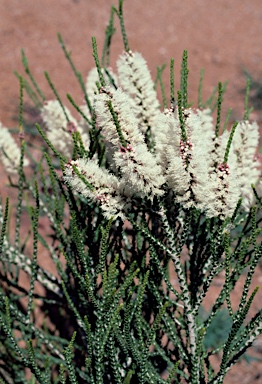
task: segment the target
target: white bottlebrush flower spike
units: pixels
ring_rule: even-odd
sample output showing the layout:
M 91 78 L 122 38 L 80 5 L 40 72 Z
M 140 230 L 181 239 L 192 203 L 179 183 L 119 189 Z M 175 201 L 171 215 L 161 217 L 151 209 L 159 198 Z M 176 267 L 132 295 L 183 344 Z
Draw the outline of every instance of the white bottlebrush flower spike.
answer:
M 189 108 L 182 111 L 185 126 L 186 138 L 185 142 L 182 136 L 177 107 L 175 111 L 171 110 L 167 110 L 156 118 L 155 151 L 158 162 L 161 164 L 163 171 L 166 170 L 167 184 L 174 191 L 175 197 L 175 201 L 182 204 L 186 208 L 195 207 L 206 212 L 208 217 L 219 217 L 223 219 L 232 215 L 241 193 L 239 187 L 236 176 L 237 164 L 237 158 L 232 148 L 229 153 L 228 164 L 223 163 L 230 132 L 225 132 L 219 137 L 215 137 L 213 121 L 210 110 L 202 110 Z
M 228 142 L 230 136 L 230 132 L 228 131 L 224 131 L 222 135 L 216 137 L 214 133 L 211 138 L 212 142 L 208 149 L 207 148 L 208 155 L 209 173 L 216 172 L 217 167 L 218 165 L 223 163 L 226 150 Z M 237 159 L 231 147 L 229 154 L 228 162 L 230 165 L 231 170 L 233 166 L 234 169 L 237 167 L 236 161 L 237 163 Z
M 211 140 L 211 145 L 208 146 L 207 151 L 208 180 L 210 191 L 206 196 L 205 209 L 208 217 L 219 217 L 222 219 L 232 216 L 235 208 L 240 197 L 240 190 L 236 172 L 237 172 L 237 158 L 232 148 L 232 144 L 230 149 L 227 163 L 224 163 L 224 158 L 230 134 L 228 131 L 224 131 L 222 135 L 218 136 L 212 135 Z
M 86 81 L 86 85 L 85 83 L 87 95 L 90 100 L 92 106 L 94 97 L 98 92 L 98 89 L 96 83 L 99 82 L 99 78 L 96 66 L 90 70 L 87 76 Z M 105 70 L 105 69 L 102 68 L 102 74 L 103 74 L 106 85 L 110 85 L 112 80 L 116 86 L 118 85 L 118 81 L 117 76 L 116 76 L 111 68 L 107 68 L 108 74 L 109 72 L 110 78 L 108 75 Z
M 7 128 L 5 128 L 0 122 L 0 160 L 3 164 L 7 172 L 13 174 L 17 174 L 17 171 L 19 167 L 20 161 L 21 151 L 19 147 L 16 143 L 12 136 Z M 24 166 L 28 166 L 29 162 L 27 158 L 24 158 L 23 162 Z
M 240 191 L 237 179 L 232 172 L 228 164 L 223 163 L 218 165 L 216 171 L 210 174 L 210 195 L 206 195 L 206 202 L 205 209 L 208 217 L 219 217 L 224 220 L 227 217 L 231 217 L 237 205 L 237 203 L 240 197 Z
M 185 123 L 185 127 L 187 138 L 185 143 L 183 139 L 180 126 L 180 122 L 178 114 L 178 108 L 174 112 L 166 110 L 165 118 L 169 128 L 165 136 L 161 137 L 161 133 L 157 133 L 155 141 L 163 144 L 156 144 L 156 151 L 161 160 L 163 169 L 166 166 L 167 181 L 169 186 L 175 193 L 175 200 L 183 204 L 186 209 L 194 206 L 199 209 L 203 209 L 207 193 L 209 193 L 207 153 L 207 149 L 211 143 L 211 135 L 206 133 L 210 128 L 205 126 L 206 121 L 202 119 L 203 115 L 202 111 L 190 109 L 183 110 L 183 116 Z
M 89 137 L 88 133 L 83 131 L 83 129 L 77 122 L 70 112 L 67 107 L 64 106 L 68 121 L 63 110 L 58 100 L 50 100 L 45 103 L 41 111 L 41 116 L 45 124 L 46 130 L 46 136 L 58 151 L 63 155 L 69 159 L 72 155 L 74 145 L 72 137 L 72 133 L 78 131 L 81 135 L 84 146 L 88 152 L 89 146 Z
M 155 195 L 161 195 L 165 192 L 161 188 L 165 180 L 160 167 L 157 163 L 155 158 L 149 151 L 145 143 L 144 136 L 139 129 L 138 125 L 138 121 L 130 105 L 130 99 L 119 87 L 116 91 L 113 87 L 106 87 L 94 98 L 94 108 L 97 118 L 97 124 L 106 140 L 112 144 L 115 152 L 113 156 L 116 166 L 120 168 L 123 179 L 130 185 L 132 190 L 142 196 L 147 196 L 151 198 Z M 116 125 L 109 107 L 109 103 L 111 103 L 113 110 L 118 121 L 120 130 L 126 145 L 122 143 Z
M 248 210 L 254 202 L 254 194 L 250 184 L 257 184 L 259 180 L 261 171 L 259 169 L 260 163 L 256 153 L 259 141 L 259 128 L 256 122 L 251 123 L 247 121 L 240 121 L 235 132 L 233 142 L 233 150 L 237 158 L 237 168 L 236 172 L 239 183 L 241 194 L 243 198 L 242 204 L 244 209 Z
M 87 95 L 92 108 L 93 107 L 94 97 L 98 93 L 97 82 L 99 82 L 99 78 L 96 66 L 90 70 L 87 76 L 85 86 Z M 84 143 L 85 148 L 88 148 L 90 144 L 90 140 L 88 132 L 91 128 L 91 126 L 83 116 L 81 116 L 78 125 L 78 129 L 81 134 L 82 139 Z M 117 87 L 118 81 L 117 77 L 111 68 L 107 68 L 108 73 L 102 67 L 102 73 L 104 77 L 106 84 L 110 85 L 112 81 Z M 92 116 L 88 107 L 86 104 L 79 107 L 83 113 L 90 122 L 90 124 L 92 120 Z M 111 80 L 108 75 L 109 73 Z
M 165 173 L 168 166 L 167 149 L 171 144 L 173 148 L 174 147 L 179 147 L 180 143 L 180 138 L 181 130 L 180 126 L 179 119 L 175 118 L 173 111 L 169 109 L 165 109 L 164 113 L 160 113 L 155 120 L 155 135 L 154 133 L 155 145 L 154 150 L 156 158 L 158 162 L 161 166 L 164 173 Z
M 130 51 L 128 52 L 124 52 L 119 58 L 117 62 L 119 83 L 121 87 L 130 98 L 130 104 L 139 122 L 139 128 L 144 134 L 150 127 L 154 134 L 154 121 L 159 112 L 159 104 L 153 82 L 146 62 L 140 53 Z
M 128 199 L 123 197 L 124 184 L 120 182 L 115 176 L 111 174 L 105 169 L 100 168 L 96 161 L 81 158 L 75 161 L 71 161 L 65 166 L 64 177 L 65 182 L 69 184 L 73 189 L 96 202 L 100 205 L 107 219 L 119 217 L 125 220 L 124 209 L 128 204 Z M 73 166 L 75 166 L 79 173 L 90 185 L 90 187 L 78 176 L 74 170 Z
M 64 107 L 67 114 L 69 120 L 72 124 L 69 125 L 63 110 L 58 100 L 50 100 L 45 103 L 41 111 L 41 116 L 45 124 L 47 137 L 58 151 L 65 156 L 68 157 L 72 156 L 73 148 L 73 143 L 72 136 L 70 131 L 76 130 L 77 122 L 73 117 L 68 109 Z M 73 125 L 75 127 L 73 130 Z
M 166 150 L 170 145 L 175 151 L 177 156 L 180 157 L 181 128 L 177 108 L 174 112 L 172 109 L 165 109 L 164 113 L 159 113 L 155 120 L 155 129 L 154 133 L 155 145 L 154 149 L 157 160 L 161 165 L 164 171 L 167 167 L 167 155 Z M 192 130 L 195 133 L 197 141 L 200 137 L 203 144 L 210 145 L 210 141 L 214 135 L 213 119 L 211 115 L 211 111 L 208 109 L 203 110 L 197 109 L 195 110 L 189 109 L 184 111 L 184 115 L 187 115 L 187 124 L 190 135 Z M 204 147 L 201 144 L 201 151 L 205 153 Z

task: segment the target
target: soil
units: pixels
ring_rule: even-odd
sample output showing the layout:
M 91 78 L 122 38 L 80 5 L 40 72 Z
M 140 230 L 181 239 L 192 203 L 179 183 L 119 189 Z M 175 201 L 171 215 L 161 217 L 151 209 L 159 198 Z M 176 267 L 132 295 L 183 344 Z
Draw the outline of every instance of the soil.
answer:
M 229 81 L 223 104 L 223 117 L 229 108 L 233 108 L 232 121 L 243 118 L 244 94 L 246 79 L 245 74 L 249 74 L 255 82 L 252 92 L 255 108 L 250 117 L 257 120 L 262 129 L 262 105 L 261 101 L 262 77 L 262 0 L 161 0 L 125 0 L 124 11 L 130 48 L 135 51 L 141 52 L 147 61 L 153 77 L 156 77 L 156 67 L 169 62 L 172 56 L 175 60 L 175 74 L 176 90 L 179 85 L 179 76 L 181 58 L 184 49 L 188 49 L 189 63 L 189 99 L 196 102 L 200 71 L 204 66 L 205 72 L 203 91 L 205 100 L 219 81 Z M 117 1 L 103 0 L 0 0 L 0 121 L 7 127 L 16 129 L 19 99 L 19 83 L 13 72 L 25 74 L 21 62 L 21 48 L 24 48 L 31 69 L 40 87 L 49 98 L 54 98 L 43 73 L 47 70 L 62 99 L 66 103 L 66 93 L 70 93 L 75 100 L 80 102 L 83 96 L 60 47 L 57 38 L 57 32 L 60 32 L 78 70 L 85 76 L 93 66 L 91 35 L 96 37 L 99 51 L 101 54 L 104 38 L 104 32 L 109 18 L 111 3 L 117 5 Z M 249 364 L 242 360 L 227 376 L 226 384 L 234 383 L 251 384 L 262 383 L 262 363 L 254 361 Z M 118 20 L 116 21 L 117 31 L 113 38 L 111 64 L 114 69 L 116 59 L 123 49 Z M 8 194 L 14 197 L 15 193 L 6 190 L 7 178 L 0 167 L 0 191 L 3 198 Z M 262 344 L 260 338 L 252 351 L 262 360 Z M 255 276 L 254 285 L 261 285 L 261 268 Z M 168 84 L 168 68 L 163 80 Z

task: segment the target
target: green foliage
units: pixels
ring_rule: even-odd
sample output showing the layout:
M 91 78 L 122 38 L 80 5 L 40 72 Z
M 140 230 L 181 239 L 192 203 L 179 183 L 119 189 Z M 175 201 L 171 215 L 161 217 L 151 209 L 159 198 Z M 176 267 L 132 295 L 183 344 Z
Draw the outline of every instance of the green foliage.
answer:
M 247 322 L 250 307 L 259 288 L 250 293 L 251 281 L 262 254 L 261 235 L 261 201 L 247 213 L 240 211 L 241 201 L 236 202 L 236 210 L 230 219 L 209 218 L 192 206 L 188 209 L 175 202 L 171 190 L 160 198 L 149 199 L 145 197 L 136 200 L 127 213 L 127 220 L 123 221 L 118 218 L 106 219 L 100 207 L 92 200 L 76 193 L 60 179 L 61 174 L 68 165 L 67 158 L 51 143 L 40 124 L 35 124 L 44 142 L 39 162 L 35 162 L 31 178 L 23 172 L 23 163 L 26 144 L 21 137 L 21 155 L 17 185 L 11 184 L 18 190 L 14 241 L 6 233 L 10 205 L 7 198 L 4 211 L 0 210 L 1 235 L 0 242 L 0 382 L 5 384 L 52 383 L 73 384 L 88 383 L 92 384 L 115 383 L 131 384 L 160 383 L 223 383 L 226 373 L 246 351 L 261 332 L 262 309 Z M 74 154 L 88 159 L 98 155 L 99 164 L 106 164 L 104 138 L 96 129 L 96 116 L 87 117 L 68 94 L 69 100 L 90 126 L 90 149 L 85 148 L 80 133 L 73 133 Z M 125 51 L 129 50 L 123 15 L 123 0 L 119 0 L 119 8 L 112 7 L 101 63 L 98 56 L 95 38 L 92 38 L 93 52 L 101 86 L 105 87 L 104 67 L 109 64 L 110 46 L 114 30 L 114 13 L 119 17 Z M 181 82 L 177 100 L 179 118 L 183 142 L 187 141 L 186 122 L 182 111 L 188 107 L 188 73 L 187 52 L 184 51 L 181 70 Z M 37 105 L 41 105 L 45 98 L 35 81 L 23 51 L 22 58 L 26 73 L 35 90 L 21 76 L 19 125 L 22 134 L 23 121 L 22 106 L 24 89 Z M 217 108 L 216 136 L 219 135 L 222 98 L 226 86 L 219 83 L 217 100 L 213 102 L 217 88 L 205 104 L 202 99 L 202 74 L 201 77 L 198 105 Z M 225 272 L 225 279 L 209 314 L 204 317 L 201 313 L 204 299 L 209 294 L 221 272 Z M 31 221 L 27 235 L 32 239 L 32 247 L 21 244 L 20 232 L 26 213 Z M 233 310 L 231 295 L 239 280 L 244 275 L 245 281 L 237 309 Z M 58 36 L 60 44 L 83 91 L 85 86 L 81 75 L 75 67 L 60 34 Z M 110 103 L 110 111 L 122 146 L 126 149 L 127 144 L 119 124 L 117 112 Z M 174 62 L 172 58 L 170 65 L 170 109 L 175 107 Z M 71 161 L 72 170 L 91 191 L 95 189 Z M 48 82 L 62 108 L 65 118 L 69 118 L 49 75 L 45 73 Z M 163 67 L 158 67 L 158 74 L 164 106 L 168 104 L 162 81 Z M 56 272 L 51 274 L 40 265 L 43 258 L 51 260 Z M 222 355 L 218 372 L 213 371 L 211 356 L 218 353 Z M 229 138 L 224 160 L 227 161 L 236 125 L 234 125 Z M 20 283 L 21 272 L 29 278 L 29 288 Z M 85 91 L 86 104 L 92 114 L 93 107 Z M 40 311 L 42 318 L 39 325 L 37 315 Z M 44 234 L 40 229 L 45 222 Z M 249 112 L 246 101 L 246 117 Z

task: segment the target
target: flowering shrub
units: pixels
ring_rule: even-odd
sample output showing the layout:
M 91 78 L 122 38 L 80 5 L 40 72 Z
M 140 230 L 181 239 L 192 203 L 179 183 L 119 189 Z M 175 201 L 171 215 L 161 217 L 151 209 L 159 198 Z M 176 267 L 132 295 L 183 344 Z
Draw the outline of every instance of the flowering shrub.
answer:
M 80 116 L 77 120 L 63 104 L 48 73 L 46 77 L 57 98 L 48 101 L 35 82 L 24 54 L 23 61 L 34 88 L 21 75 L 20 148 L 5 127 L 0 126 L 1 160 L 14 179 L 18 176 L 17 184 L 12 181 L 11 185 L 18 188 L 15 241 L 9 238 L 6 230 L 9 210 L 9 200 L 1 210 L 1 230 L 0 351 L 0 383 L 91 383 L 95 384 L 112 383 L 223 383 L 226 373 L 245 352 L 262 330 L 262 310 L 248 320 L 248 313 L 258 288 L 250 293 L 250 286 L 255 269 L 261 257 L 261 170 L 258 153 L 259 128 L 255 122 L 250 122 L 247 102 L 243 120 L 235 123 L 230 129 L 220 127 L 221 102 L 224 89 L 221 83 L 218 87 L 217 120 L 213 119 L 212 100 L 197 107 L 190 106 L 187 99 L 187 53 L 183 54 L 180 89 L 175 97 L 172 59 L 170 85 L 171 92 L 169 108 L 161 108 L 148 67 L 141 54 L 130 50 L 124 26 L 122 8 L 123 0 L 119 0 L 119 9 L 113 8 L 106 36 L 101 67 L 93 37 L 93 46 L 96 68 L 90 72 L 85 83 L 75 68 L 60 35 L 59 40 L 85 95 L 85 105 L 79 106 L 67 95 Z M 46 144 L 38 157 L 23 133 L 22 104 L 24 88 L 40 108 L 42 124 L 35 124 Z M 109 49 L 112 36 L 114 13 L 119 17 L 125 49 L 117 61 L 117 74 L 109 66 Z M 208 334 L 218 314 L 226 310 L 231 320 L 229 333 L 215 349 L 207 343 Z M 201 317 L 203 302 L 219 276 L 224 276 L 223 285 L 206 320 Z M 19 240 L 23 209 L 27 211 L 31 220 L 32 248 Z M 245 280 L 238 307 L 233 310 L 230 295 L 243 275 Z M 56 270 L 52 273 L 41 266 L 42 257 L 53 259 Z M 218 371 L 211 365 L 214 354 L 221 356 Z M 29 277 L 29 288 L 24 287 L 20 279 L 22 271 Z M 45 318 L 39 326 L 36 316 L 38 309 Z M 42 234 L 39 224 L 44 220 L 49 222 Z

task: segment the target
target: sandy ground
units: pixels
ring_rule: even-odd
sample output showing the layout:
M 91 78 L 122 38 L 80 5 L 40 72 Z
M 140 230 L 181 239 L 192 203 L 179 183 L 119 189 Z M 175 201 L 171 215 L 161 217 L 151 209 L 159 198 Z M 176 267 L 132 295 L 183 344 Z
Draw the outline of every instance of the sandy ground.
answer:
M 176 88 L 178 88 L 180 64 L 183 50 L 187 48 L 189 57 L 189 101 L 196 101 L 200 69 L 205 67 L 204 96 L 208 97 L 219 81 L 229 81 L 228 90 L 225 96 L 223 110 L 224 115 L 229 107 L 233 108 L 232 119 L 241 119 L 243 114 L 245 79 L 244 71 L 250 73 L 255 80 L 262 80 L 262 0 L 126 0 L 124 6 L 130 48 L 143 54 L 154 77 L 156 73 L 156 67 L 168 63 L 172 56 L 175 60 L 175 70 Z M 79 87 L 61 50 L 57 38 L 57 32 L 61 33 L 78 70 L 85 76 L 94 65 L 92 55 L 91 36 L 96 36 L 99 53 L 102 49 L 105 29 L 108 21 L 111 4 L 117 5 L 117 1 L 100 0 L 0 0 L 0 121 L 9 128 L 16 128 L 15 118 L 18 114 L 19 83 L 13 72 L 24 73 L 21 61 L 21 47 L 24 49 L 34 76 L 48 97 L 53 98 L 52 93 L 43 74 L 44 71 L 48 71 L 63 101 L 66 101 L 66 93 L 70 93 L 77 101 L 81 102 L 82 97 Z M 258 384 L 262 382 L 262 363 L 254 363 L 248 365 L 241 363 L 228 376 L 226 383 Z M 118 21 L 116 21 L 117 31 L 113 39 L 112 57 L 111 62 L 113 69 L 117 57 L 123 50 Z M 0 192 L 4 197 L 7 193 L 5 186 L 7 180 L 0 167 Z M 251 116 L 262 125 L 262 107 L 258 104 Z M 257 275 L 256 283 L 261 286 L 261 276 Z M 168 84 L 168 69 L 165 76 L 165 83 Z

